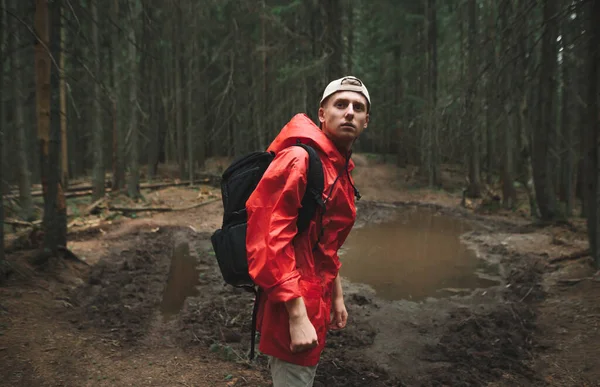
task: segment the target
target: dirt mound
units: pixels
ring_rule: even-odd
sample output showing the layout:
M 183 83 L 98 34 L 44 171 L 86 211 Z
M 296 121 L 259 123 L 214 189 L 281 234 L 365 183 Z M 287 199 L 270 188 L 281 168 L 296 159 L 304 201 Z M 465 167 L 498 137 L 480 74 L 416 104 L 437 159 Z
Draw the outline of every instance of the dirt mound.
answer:
M 447 385 L 448 386 L 483 385 L 496 380 L 510 381 L 520 385 L 534 385 L 540 381 L 528 363 L 532 358 L 532 351 L 534 347 L 534 336 L 536 329 L 536 303 L 542 300 L 544 295 L 540 282 L 542 274 L 535 262 L 528 264 L 525 257 L 514 257 L 515 261 L 522 260 L 521 264 L 514 267 L 508 278 L 507 290 L 503 295 L 505 302 L 490 310 L 478 310 L 470 308 L 456 309 L 451 313 L 443 334 L 437 345 L 429 347 L 430 361 L 447 363 L 447 367 L 438 368 L 431 376 L 431 386 Z
M 354 321 L 341 331 L 331 331 L 328 337 L 326 348 L 317 371 L 315 382 L 315 387 L 336 386 L 352 386 L 358 387 L 366 386 L 381 387 L 402 385 L 399 381 L 392 377 L 374 361 L 364 357 L 356 357 L 356 352 L 373 344 L 377 331 L 366 321 Z M 357 298 L 353 297 L 348 304 L 350 308 Z
M 432 385 L 447 385 L 451 386 L 470 385 L 486 385 L 489 381 L 503 378 L 509 369 L 512 375 L 517 374 L 526 378 L 528 385 L 534 380 L 533 371 L 528 368 L 524 361 L 530 358 L 532 322 L 527 320 L 522 320 L 518 313 L 509 307 L 486 313 L 474 313 L 470 311 L 458 311 L 453 314 L 447 326 L 446 333 L 435 347 L 430 349 L 434 355 L 431 360 L 447 362 L 451 364 L 447 369 L 439 370 L 438 374 L 432 375 Z
M 235 354 L 236 360 L 245 360 L 250 347 L 251 329 L 251 316 L 254 297 L 252 293 L 242 290 L 217 285 L 210 291 L 201 291 L 199 296 L 189 300 L 189 307 L 181 312 L 179 327 L 181 334 L 179 338 L 190 343 L 201 343 L 212 348 L 210 349 L 216 352 L 221 350 L 225 353 Z

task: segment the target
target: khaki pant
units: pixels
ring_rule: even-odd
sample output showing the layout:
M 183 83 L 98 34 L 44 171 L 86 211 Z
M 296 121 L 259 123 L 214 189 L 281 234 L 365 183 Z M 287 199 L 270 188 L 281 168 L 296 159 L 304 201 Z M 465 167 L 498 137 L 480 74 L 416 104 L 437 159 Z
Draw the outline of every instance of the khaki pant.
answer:
M 273 382 L 273 387 L 312 387 L 316 373 L 317 366 L 310 367 L 306 366 L 302 366 L 286 362 L 274 357 L 269 357 L 269 365 Z

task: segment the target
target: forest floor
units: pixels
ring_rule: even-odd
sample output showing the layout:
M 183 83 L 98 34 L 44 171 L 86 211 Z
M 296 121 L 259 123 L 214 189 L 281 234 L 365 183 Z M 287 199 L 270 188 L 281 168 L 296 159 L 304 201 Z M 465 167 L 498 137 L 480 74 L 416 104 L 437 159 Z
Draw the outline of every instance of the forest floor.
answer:
M 251 364 L 246 359 L 249 342 L 252 295 L 223 286 L 211 249 L 210 234 L 221 225 L 221 207 L 218 188 L 200 185 L 194 188 L 174 187 L 144 192 L 147 203 L 156 206 L 186 207 L 206 201 L 204 206 L 180 212 L 140 213 L 126 217 L 107 216 L 107 209 L 88 216 L 70 230 L 68 248 L 86 263 L 69 260 L 52 260 L 43 269 L 30 265 L 31 250 L 20 250 L 7 256 L 14 272 L 0 289 L 0 386 L 270 386 L 264 355 Z M 372 157 L 357 154 L 355 178 L 364 198 L 358 204 L 359 223 L 384 221 L 398 211 L 424 206 L 448 216 L 459 217 L 473 226 L 461 239 L 476 251 L 479 258 L 497 263 L 502 282 L 494 287 L 422 301 L 385 301 L 367 287 L 345 281 L 345 298 L 350 315 L 348 328 L 330 335 L 314 386 L 600 386 L 600 332 L 600 280 L 588 257 L 552 262 L 587 249 L 585 223 L 578 218 L 560 225 L 542 226 L 529 222 L 525 205 L 514 211 L 502 211 L 493 203 L 467 201 L 461 206 L 463 177 L 457 168 L 447 166 L 442 169 L 443 190 L 416 189 L 421 183 L 413 169 L 401 169 Z M 71 201 L 69 212 L 74 216 L 83 212 L 90 198 Z M 171 263 L 173 254 L 188 255 L 193 265 Z M 165 290 L 171 280 L 179 281 L 174 292 Z M 84 227 L 92 218 L 97 220 L 97 227 Z M 191 292 L 184 302 L 181 292 Z M 212 163 L 214 174 L 220 170 Z

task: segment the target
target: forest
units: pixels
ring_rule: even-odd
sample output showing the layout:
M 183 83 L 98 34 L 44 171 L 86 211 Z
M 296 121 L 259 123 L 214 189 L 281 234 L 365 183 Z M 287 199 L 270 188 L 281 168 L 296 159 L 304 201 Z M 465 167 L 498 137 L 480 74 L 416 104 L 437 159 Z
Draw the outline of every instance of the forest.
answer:
M 107 205 L 107 198 L 126 197 L 129 208 L 144 203 L 153 184 L 195 186 L 211 181 L 216 188 L 220 170 L 209 171 L 215 160 L 228 160 L 253 151 L 264 150 L 290 117 L 301 112 L 315 120 L 321 93 L 329 81 L 345 75 L 359 76 L 368 87 L 372 100 L 369 127 L 355 145 L 355 152 L 415 174 L 415 188 L 436 192 L 449 191 L 443 179 L 451 169 L 458 183 L 451 187 L 459 203 L 484 202 L 490 212 L 514 213 L 525 208 L 524 220 L 537 228 L 583 226 L 588 245 L 575 255 L 590 257 L 596 271 L 600 268 L 600 0 L 397 0 L 201 0 L 38 0 L 32 1 L 0 0 L 0 177 L 2 193 L 0 204 L 0 282 L 16 271 L 8 257 L 24 247 L 14 242 L 22 236 L 36 252 L 32 261 L 37 265 L 74 253 L 68 250 L 71 228 L 81 215 L 72 211 L 71 199 L 81 200 L 88 214 L 102 209 L 129 214 L 134 210 Z
M 413 1 L 398 2 L 349 0 L 313 1 L 182 1 L 163 2 L 111 0 L 99 8 L 96 1 L 38 1 L 31 3 L 2 0 L 2 177 L 4 193 L 18 192 L 19 219 L 33 221 L 32 185 L 45 182 L 44 224 L 56 223 L 47 234 L 47 247 L 64 244 L 65 218 L 62 194 L 72 178 L 90 177 L 93 189 L 92 202 L 103 196 L 107 187 L 139 196 L 140 179 L 152 181 L 160 164 L 177 164 L 177 178 L 194 181 L 195 173 L 209 157 L 238 155 L 265 147 L 291 115 L 303 111 L 315 119 L 318 97 L 327 81 L 344 74 L 360 74 L 377 102 L 371 116 L 371 128 L 360 141 L 357 150 L 390 155 L 400 165 L 416 165 L 432 187 L 439 184 L 439 165 L 450 163 L 464 166 L 466 196 L 479 198 L 486 184 L 501 184 L 503 207 L 516 206 L 515 186 L 527 187 L 532 216 L 548 222 L 575 216 L 587 216 L 592 250 L 597 260 L 598 208 L 598 21 L 595 1 Z

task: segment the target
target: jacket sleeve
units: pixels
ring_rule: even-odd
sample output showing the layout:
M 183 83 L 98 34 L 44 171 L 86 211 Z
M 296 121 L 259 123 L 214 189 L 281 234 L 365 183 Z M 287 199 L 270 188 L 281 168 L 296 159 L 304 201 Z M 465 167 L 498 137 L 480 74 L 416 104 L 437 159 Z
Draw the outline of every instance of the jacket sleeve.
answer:
M 307 183 L 308 153 L 299 147 L 289 147 L 279 152 L 269 166 L 246 204 L 248 218 L 246 240 L 246 245 L 248 256 L 249 273 L 255 283 L 263 289 L 272 302 L 285 302 L 301 296 L 298 282 L 300 275 L 296 268 L 296 262 L 295 253 L 292 241 L 297 232 L 296 224 L 298 213 Z

